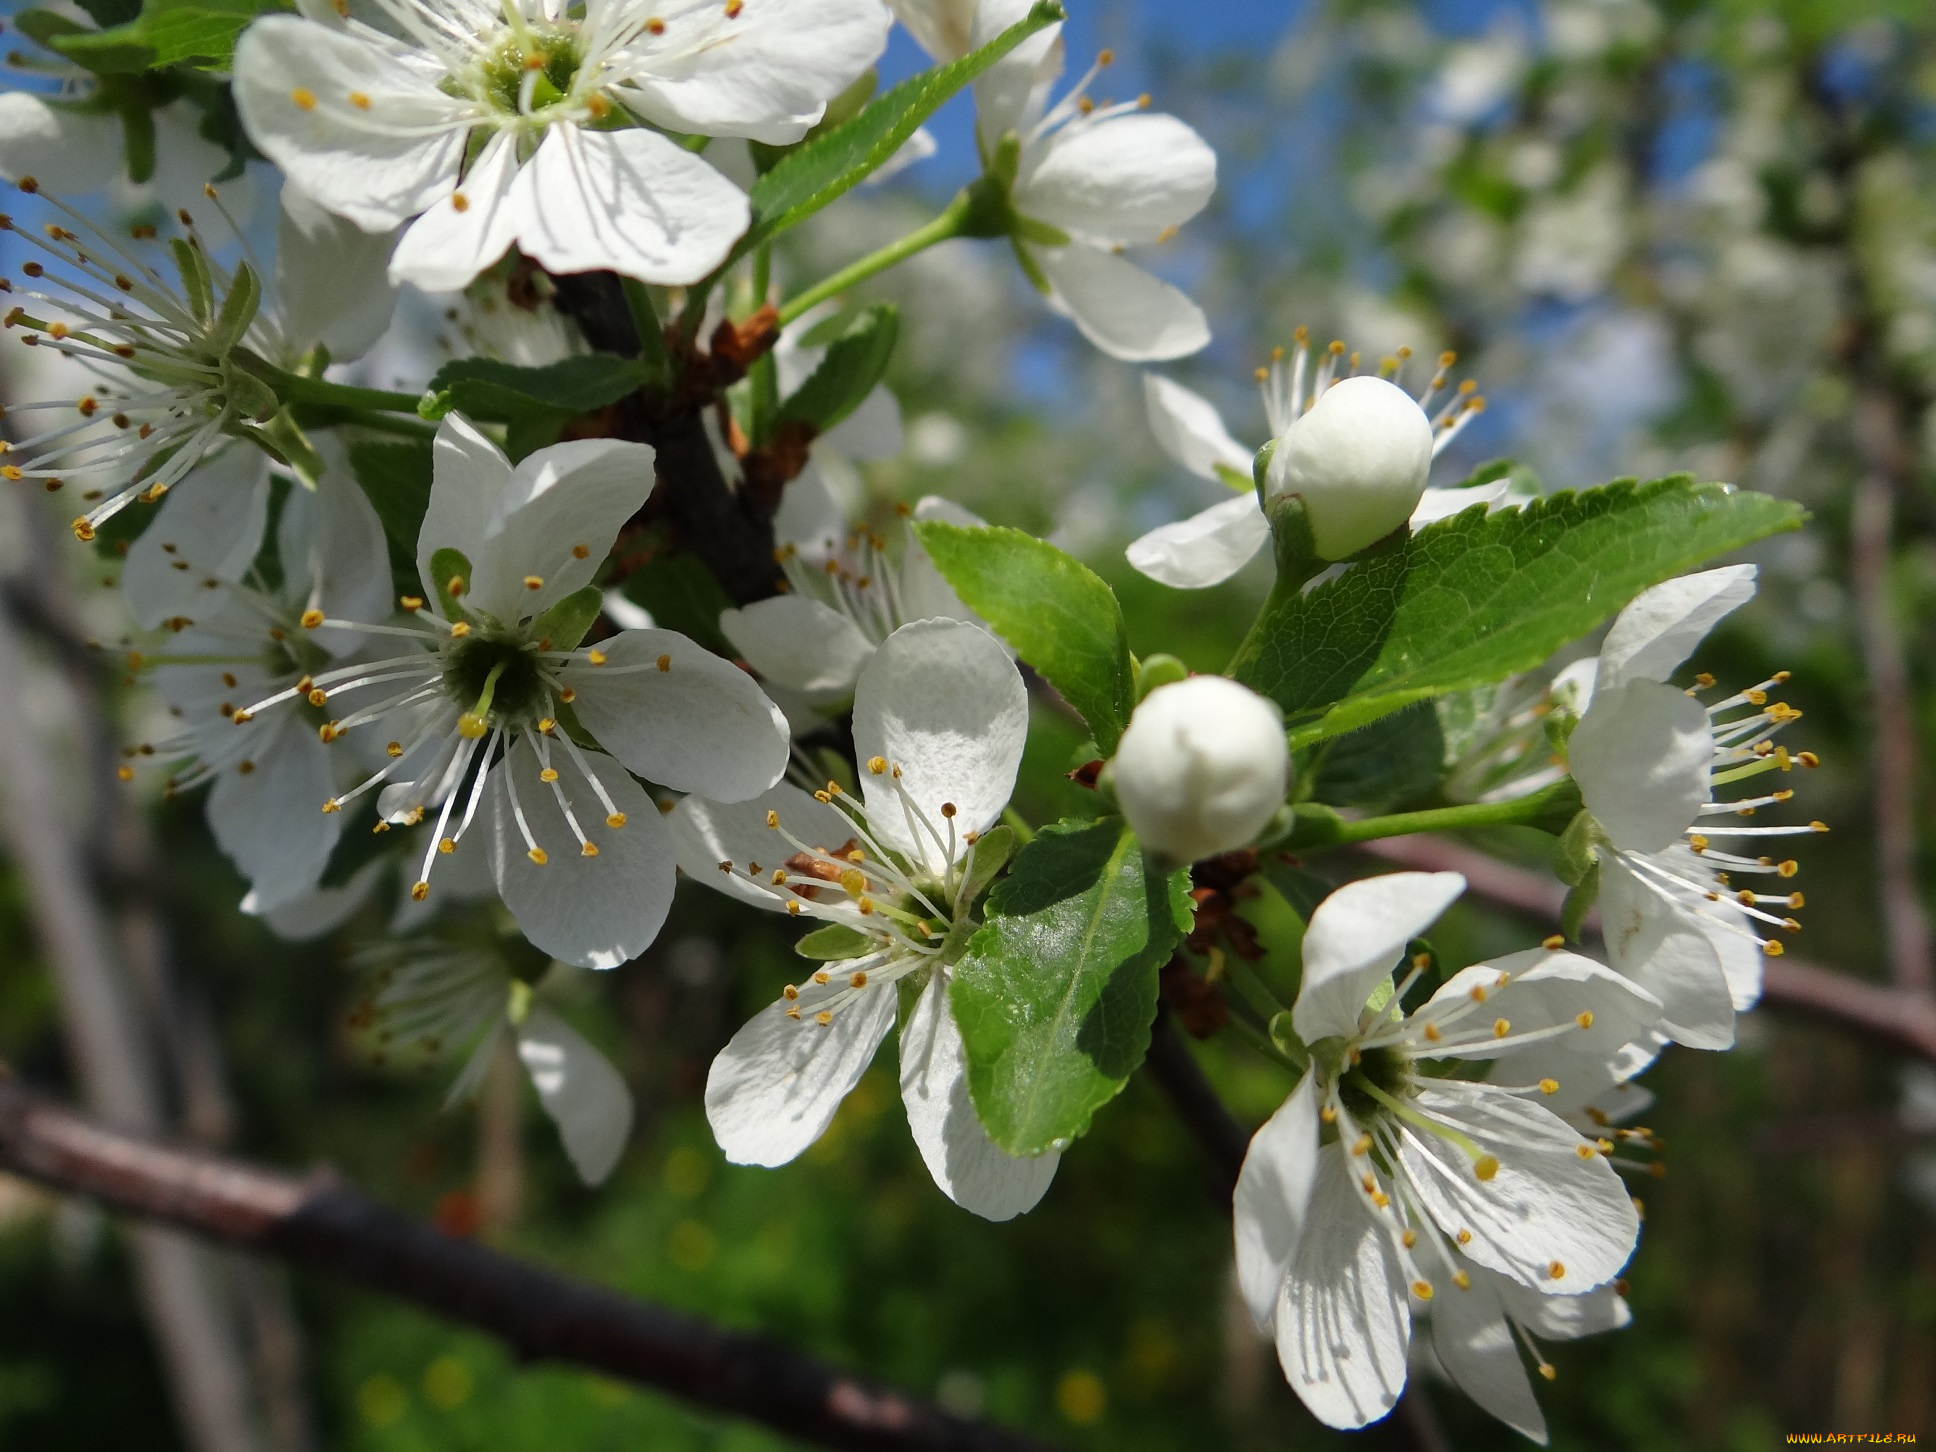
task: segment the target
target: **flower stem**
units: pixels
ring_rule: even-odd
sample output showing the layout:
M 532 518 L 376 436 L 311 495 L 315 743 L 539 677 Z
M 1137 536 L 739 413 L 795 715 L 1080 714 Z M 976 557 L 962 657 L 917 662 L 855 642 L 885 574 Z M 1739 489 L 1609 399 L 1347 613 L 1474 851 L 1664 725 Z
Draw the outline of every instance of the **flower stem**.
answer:
M 754 361 L 748 372 L 750 387 L 749 432 L 755 446 L 765 444 L 779 407 L 777 370 L 771 350 L 767 350 Z M 754 250 L 752 285 L 753 306 L 757 309 L 766 303 L 771 289 L 771 246 L 763 243 Z
M 1527 826 L 1558 834 L 1581 809 L 1578 788 L 1570 777 L 1534 794 L 1504 802 L 1469 804 L 1349 820 L 1318 804 L 1299 805 L 1293 829 L 1283 845 L 1296 850 L 1342 846 L 1396 836 L 1499 826 Z
M 641 362 L 652 371 L 661 385 L 670 379 L 671 369 L 663 326 L 644 283 L 630 278 L 622 278 L 622 287 L 638 339 Z
M 965 191 L 926 224 L 849 265 L 785 303 L 780 310 L 779 320 L 784 327 L 817 305 L 939 243 L 963 234 L 962 228 L 972 209 Z
M 285 404 L 307 404 L 331 407 L 416 414 L 420 395 L 350 386 L 288 372 L 252 355 L 244 361 L 248 371 L 270 387 Z

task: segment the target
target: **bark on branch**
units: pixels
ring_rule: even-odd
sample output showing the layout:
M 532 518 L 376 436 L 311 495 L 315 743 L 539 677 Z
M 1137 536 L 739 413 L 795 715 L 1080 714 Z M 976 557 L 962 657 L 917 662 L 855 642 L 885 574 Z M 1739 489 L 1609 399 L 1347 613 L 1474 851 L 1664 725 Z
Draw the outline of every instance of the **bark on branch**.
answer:
M 416 1224 L 324 1174 L 301 1178 L 244 1162 L 162 1144 L 107 1127 L 12 1083 L 0 1083 L 0 1165 L 55 1189 L 368 1286 L 501 1337 L 522 1359 L 562 1361 L 658 1390 L 826 1447 L 863 1452 L 1040 1452 L 1044 1445 L 1019 1433 L 956 1418 L 934 1406 L 847 1374 L 779 1343 L 618 1295 Z

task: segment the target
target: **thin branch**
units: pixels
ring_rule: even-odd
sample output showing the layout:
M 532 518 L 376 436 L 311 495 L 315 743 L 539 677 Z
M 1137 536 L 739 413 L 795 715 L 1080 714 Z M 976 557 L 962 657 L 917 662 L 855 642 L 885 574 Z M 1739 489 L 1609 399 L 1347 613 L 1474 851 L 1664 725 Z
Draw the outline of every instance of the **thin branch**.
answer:
M 931 1405 L 857 1378 L 763 1337 L 730 1330 L 574 1280 L 413 1222 L 326 1176 L 299 1178 L 253 1164 L 162 1144 L 117 1131 L 10 1083 L 0 1083 L 0 1165 L 53 1188 L 371 1287 L 499 1336 L 523 1359 L 562 1361 L 659 1390 L 827 1447 L 862 1452 L 1040 1452 L 1045 1445 L 1016 1432 L 957 1418 Z
M 1885 987 L 1787 957 L 1764 960 L 1762 1004 L 1776 1010 L 1806 1013 L 1812 1019 L 1871 1039 L 1903 1053 L 1936 1062 L 1936 1002 L 1925 992 Z M 1361 850 L 1383 861 L 1418 870 L 1461 872 L 1475 894 L 1545 924 L 1558 923 L 1566 889 L 1544 876 L 1501 862 L 1477 850 L 1434 839 L 1405 837 L 1364 845 Z

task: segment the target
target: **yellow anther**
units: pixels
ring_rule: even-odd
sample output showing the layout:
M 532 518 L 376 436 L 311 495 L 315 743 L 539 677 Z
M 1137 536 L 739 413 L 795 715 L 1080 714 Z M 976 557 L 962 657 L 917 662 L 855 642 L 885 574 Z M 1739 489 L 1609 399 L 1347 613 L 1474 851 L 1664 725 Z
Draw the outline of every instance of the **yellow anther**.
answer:
M 562 703 L 569 704 L 575 701 L 576 695 L 575 689 L 568 687 L 561 687 L 558 692 L 558 698 Z
M 877 755 L 870 758 L 867 763 L 867 768 L 870 773 L 877 776 L 884 774 L 887 770 L 888 763 L 884 757 Z
M 1551 1077 L 1541 1078 L 1538 1084 L 1541 1093 L 1549 1096 L 1555 1094 L 1560 1086 L 1557 1080 Z
M 1791 859 L 1783 861 L 1777 865 L 1776 870 L 1778 875 L 1783 878 L 1791 878 L 1796 875 L 1799 869 L 1799 864 L 1796 860 Z
M 117 770 L 117 775 L 121 781 L 130 782 L 134 780 L 136 775 L 133 768 L 126 765 L 122 765 Z
M 816 984 L 824 986 L 830 982 L 830 973 L 826 970 L 819 970 L 813 976 L 813 980 Z
M 599 854 L 599 850 L 595 843 L 586 840 L 581 846 L 581 856 L 588 858 L 596 858 Z
M 523 584 L 527 590 L 536 591 L 543 588 L 544 582 L 542 576 L 528 575 L 523 578 Z
M 1576 1016 L 1575 1021 L 1580 1029 L 1590 1029 L 1594 1022 L 1594 1013 L 1590 1010 L 1583 1010 Z
M 1436 1023 L 1427 1021 L 1422 1034 L 1426 1040 L 1432 1042 L 1438 1042 L 1442 1038 L 1442 1034 Z
M 1818 820 L 1814 820 L 1809 823 L 1810 830 L 1816 833 L 1827 833 L 1830 829 L 1825 823 Z
M 312 630 L 321 626 L 325 619 L 324 613 L 319 609 L 312 608 L 304 612 L 300 619 L 301 627 L 307 630 Z
M 1563 1278 L 1566 1273 L 1566 1268 L 1562 1262 L 1554 1259 L 1546 1268 L 1547 1278 L 1557 1280 Z
M 1552 1364 L 1541 1361 L 1538 1365 L 1537 1369 L 1542 1378 L 1550 1382 L 1556 1381 L 1557 1375 L 1557 1370 Z
M 1576 1154 L 1583 1160 L 1591 1160 L 1595 1155 L 1594 1147 L 1583 1141 L 1576 1146 Z
M 608 827 L 615 830 L 623 828 L 628 820 L 625 814 L 621 812 L 615 812 L 608 815 L 606 819 Z
M 868 981 L 868 974 L 863 971 L 856 971 L 850 978 L 850 987 L 859 988 L 865 987 Z
M 1494 1021 L 1493 1028 L 1494 1037 L 1503 1039 L 1510 1031 L 1510 1021 L 1502 1016 Z
M 785 1016 L 793 1020 L 798 1021 L 801 1016 L 797 1007 L 788 1007 L 785 1011 Z
M 828 1010 L 823 1010 L 815 1015 L 815 1020 L 816 1024 L 822 1027 L 826 1027 L 830 1025 L 832 1021 L 832 1013 Z
M 1792 909 L 1798 910 L 1805 907 L 1805 896 L 1798 892 L 1791 895 L 1787 900 L 1787 905 Z
M 1471 1282 L 1470 1274 L 1465 1269 L 1461 1268 L 1454 1271 L 1453 1276 L 1454 1283 L 1460 1290 L 1469 1290 Z
M 669 673 L 673 660 L 669 654 L 661 654 L 656 661 L 656 667 L 660 673 Z
M 785 868 L 778 868 L 773 871 L 770 880 L 772 886 L 785 886 L 787 879 Z
M 530 861 L 537 865 L 545 865 L 548 861 L 548 857 L 543 848 L 533 847 L 526 853 Z
M 1337 1116 L 1337 1111 L 1334 1106 L 1327 1104 L 1320 1108 L 1320 1115 L 1321 1121 L 1327 1124 L 1335 1123 Z
M 1548 951 L 1557 951 L 1564 947 L 1564 936 L 1559 934 L 1552 934 L 1542 940 L 1542 947 Z
M 336 798 L 331 798 L 322 803 L 321 812 L 326 815 L 340 812 L 341 804 Z
M 1372 1147 L 1373 1141 L 1371 1135 L 1362 1132 L 1352 1147 L 1351 1152 L 1354 1156 L 1362 1157 L 1368 1153 Z
M 541 734 L 550 735 L 554 733 L 556 728 L 556 723 L 555 719 L 547 717 L 541 719 L 537 724 L 537 729 Z
M 586 654 L 586 659 L 591 666 L 601 666 L 607 662 L 608 656 L 602 651 L 595 649 L 589 649 Z
M 461 214 L 468 211 L 470 204 L 469 199 L 463 191 L 453 191 L 450 198 L 453 209 Z
M 1476 1002 L 1485 1002 L 1487 997 L 1487 990 L 1485 986 L 1480 984 L 1474 984 L 1470 990 L 1470 998 Z
M 1488 1154 L 1480 1157 L 1474 1164 L 1474 1174 L 1480 1181 L 1485 1182 L 1492 1180 L 1497 1174 L 1499 1167 L 1499 1162 L 1495 1156 Z
M 867 881 L 866 876 L 859 869 L 851 867 L 842 871 L 839 878 L 840 885 L 849 895 L 857 898 L 866 891 Z
M 429 890 L 429 884 L 425 881 L 418 881 L 411 889 L 412 900 L 421 902 L 427 897 Z
M 452 624 L 451 633 L 453 638 L 464 638 L 470 634 L 470 625 L 466 622 L 460 621 Z
M 1820 766 L 1820 757 L 1812 751 L 1801 751 L 1796 758 L 1806 768 L 1812 769 Z
M 1402 1232 L 1401 1241 L 1406 1249 L 1411 1249 L 1416 1245 L 1417 1235 L 1414 1230 L 1407 1228 Z
M 1377 1193 L 1377 1187 L 1375 1177 L 1369 1173 L 1361 1177 L 1361 1185 L 1363 1190 L 1368 1196 Z
M 797 986 L 788 983 L 783 990 L 783 997 L 789 1001 L 798 999 L 800 995 Z
M 1374 1205 L 1380 1210 L 1390 1207 L 1390 1197 L 1381 1190 L 1373 1190 L 1370 1195 Z
M 295 87 L 290 94 L 290 98 L 293 104 L 300 110 L 307 112 L 313 110 L 316 105 L 316 98 L 313 92 L 303 87 Z
M 777 810 L 768 810 L 766 814 L 766 824 L 769 829 L 777 829 L 780 824 L 780 819 Z
M 385 746 L 386 755 L 391 758 L 400 758 L 404 753 L 404 749 L 401 743 L 396 741 L 391 741 Z
M 1778 940 L 1763 940 L 1761 947 L 1765 957 L 1778 957 L 1783 956 L 1785 949 Z
M 350 91 L 347 98 L 353 106 L 359 110 L 368 111 L 371 107 L 371 98 L 365 93 L 358 91 Z
M 545 767 L 540 771 L 540 780 L 548 784 L 559 780 L 559 774 L 555 768 Z
M 1473 1238 L 1472 1233 L 1469 1229 L 1461 1228 L 1456 1234 L 1457 1243 L 1462 1246 L 1470 1243 Z
M 327 694 L 321 687 L 310 689 L 305 698 L 311 706 L 319 707 L 327 703 Z
M 445 837 L 438 842 L 438 849 L 441 854 L 448 855 L 455 852 L 457 844 L 453 838 Z
M 1692 834 L 1689 839 L 1690 849 L 1697 854 L 1705 853 L 1709 846 L 1709 839 L 1699 834 Z
M 1414 1281 L 1411 1286 L 1412 1295 L 1422 1301 L 1428 1301 L 1432 1299 L 1434 1292 L 1432 1285 L 1427 1281 L 1420 1279 Z

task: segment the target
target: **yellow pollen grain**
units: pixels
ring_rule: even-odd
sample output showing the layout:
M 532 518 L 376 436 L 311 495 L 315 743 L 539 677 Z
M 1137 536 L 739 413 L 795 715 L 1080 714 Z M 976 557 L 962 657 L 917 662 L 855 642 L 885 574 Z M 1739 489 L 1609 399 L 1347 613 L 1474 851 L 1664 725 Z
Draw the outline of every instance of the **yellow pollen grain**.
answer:
M 545 865 L 549 859 L 543 848 L 533 847 L 527 853 L 529 860 L 538 865 Z
M 1538 1086 L 1542 1094 L 1550 1096 L 1556 1093 L 1560 1086 L 1556 1079 L 1548 1077 L 1540 1080 Z
M 289 95 L 292 102 L 298 109 L 306 112 L 314 110 L 316 103 L 316 98 L 313 92 L 304 87 L 295 87 Z
M 623 828 L 628 820 L 625 814 L 620 812 L 610 813 L 606 819 L 608 827 L 615 830 Z

